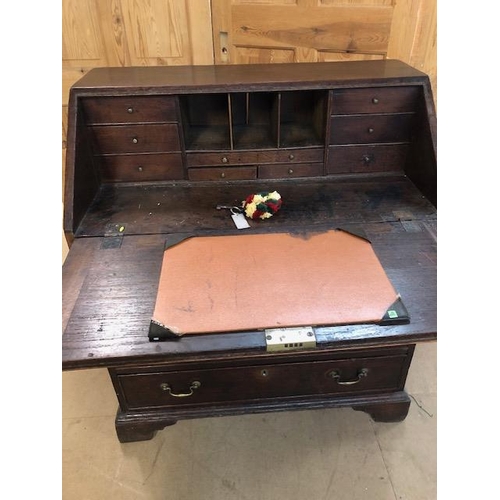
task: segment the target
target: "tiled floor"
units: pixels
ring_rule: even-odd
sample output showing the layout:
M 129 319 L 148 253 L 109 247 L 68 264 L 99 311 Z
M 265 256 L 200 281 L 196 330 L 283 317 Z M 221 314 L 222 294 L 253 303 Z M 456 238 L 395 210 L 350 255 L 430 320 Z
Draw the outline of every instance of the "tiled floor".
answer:
M 115 435 L 114 424 L 117 403 L 107 372 L 101 369 L 63 373 L 63 483 L 63 500 L 126 500 L 130 499 L 195 500 L 434 500 L 436 496 L 436 342 L 417 345 L 406 388 L 412 399 L 409 415 L 404 422 L 388 424 L 373 422 L 367 414 L 349 409 L 314 410 L 181 421 L 159 432 L 153 440 L 138 443 L 120 444 Z

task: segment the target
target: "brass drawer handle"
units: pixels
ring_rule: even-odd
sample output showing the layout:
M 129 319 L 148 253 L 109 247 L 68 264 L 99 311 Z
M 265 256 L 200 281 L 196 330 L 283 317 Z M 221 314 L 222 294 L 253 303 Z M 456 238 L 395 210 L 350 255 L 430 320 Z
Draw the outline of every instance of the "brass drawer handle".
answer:
M 221 159 L 222 163 L 228 163 L 228 158 L 226 157 L 222 157 Z
M 129 107 L 127 110 L 128 113 L 131 114 L 132 114 L 134 110 L 133 109 L 132 107 Z
M 294 160 L 295 157 L 294 154 L 290 154 L 289 156 L 289 160 Z
M 341 381 L 340 378 L 341 374 L 337 371 L 333 371 L 328 374 L 328 376 L 336 380 L 338 385 L 353 385 L 359 383 L 362 378 L 367 376 L 368 372 L 367 368 L 362 368 L 364 369 L 359 370 L 356 379 L 347 381 Z
M 138 142 L 138 140 L 135 136 L 132 140 L 133 145 L 134 144 L 137 144 Z
M 370 155 L 367 154 L 362 157 L 363 162 L 367 165 L 371 163 L 374 159 L 374 157 Z
M 374 129 L 371 127 L 367 129 L 367 132 L 370 134 L 374 132 Z
M 372 103 L 374 104 L 378 104 L 379 103 L 379 99 L 375 97 L 372 99 Z
M 173 393 L 171 388 L 169 384 L 167 383 L 162 383 L 160 386 L 163 391 L 167 391 L 171 396 L 179 398 L 188 397 L 193 395 L 195 390 L 199 388 L 201 386 L 201 382 L 197 381 L 193 381 L 190 386 L 190 392 L 188 393 Z

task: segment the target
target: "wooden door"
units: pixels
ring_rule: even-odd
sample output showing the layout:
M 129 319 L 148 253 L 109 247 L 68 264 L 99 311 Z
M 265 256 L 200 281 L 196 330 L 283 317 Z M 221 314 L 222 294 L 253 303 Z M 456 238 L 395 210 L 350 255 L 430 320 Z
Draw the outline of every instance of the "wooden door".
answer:
M 429 74 L 434 88 L 436 83 L 436 0 L 212 0 L 212 17 L 215 64 L 303 62 L 397 58 Z
M 66 132 L 67 102 L 71 85 L 91 68 L 103 66 L 147 66 L 172 65 L 213 64 L 212 36 L 210 6 L 210 0 L 62 0 L 62 59 L 63 93 L 62 97 L 63 111 L 63 148 Z

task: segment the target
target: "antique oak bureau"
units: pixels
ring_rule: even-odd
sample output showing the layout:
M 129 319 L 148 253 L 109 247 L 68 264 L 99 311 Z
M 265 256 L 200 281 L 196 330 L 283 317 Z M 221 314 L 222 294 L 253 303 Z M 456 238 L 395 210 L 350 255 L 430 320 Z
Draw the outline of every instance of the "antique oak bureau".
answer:
M 70 90 L 65 185 L 64 231 L 71 247 L 63 267 L 63 311 L 62 370 L 107 367 L 118 399 L 116 430 L 120 442 L 151 439 L 157 431 L 182 419 L 274 411 L 342 407 L 365 411 L 376 421 L 393 422 L 405 419 L 411 400 L 404 387 L 416 343 L 436 339 L 436 117 L 429 79 L 425 74 L 397 60 L 221 66 L 97 68 L 84 75 Z M 410 314 L 410 323 L 389 325 L 359 324 L 313 327 L 315 341 L 309 345 L 282 345 L 276 350 L 269 349 L 264 331 L 258 330 L 184 336 L 175 340 L 152 342 L 148 338 L 166 239 L 185 235 L 256 234 L 280 232 L 312 233 L 334 228 L 348 231 L 368 239 Z M 237 206 L 251 193 L 278 190 L 284 202 L 278 214 L 264 221 L 250 221 L 251 228 L 237 231 L 228 210 L 216 210 L 218 204 Z M 290 308 L 301 307 L 299 298 Z

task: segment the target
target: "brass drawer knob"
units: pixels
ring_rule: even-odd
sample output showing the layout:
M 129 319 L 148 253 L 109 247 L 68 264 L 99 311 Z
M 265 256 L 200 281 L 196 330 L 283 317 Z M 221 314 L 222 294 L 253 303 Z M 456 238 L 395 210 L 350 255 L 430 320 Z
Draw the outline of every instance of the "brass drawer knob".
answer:
M 289 157 L 290 160 L 293 160 L 295 158 L 294 154 L 290 154 Z
M 370 127 L 370 128 L 367 129 L 368 133 L 371 134 L 374 132 L 374 129 Z
M 370 163 L 374 160 L 374 157 L 367 154 L 363 156 L 362 159 L 363 162 L 368 165 Z
M 372 103 L 374 104 L 378 104 L 379 103 L 379 99 L 375 97 L 372 99 Z
M 289 170 L 288 168 L 288 174 L 293 174 L 294 172 L 294 170 L 290 168 Z
M 129 107 L 127 110 L 128 113 L 131 114 L 132 114 L 134 110 L 133 109 L 132 107 Z
M 143 167 L 142 166 L 138 166 L 137 170 L 140 172 L 144 171 L 143 170 Z
M 222 157 L 221 161 L 223 162 L 221 163 L 228 163 L 228 158 L 226 157 Z
M 190 386 L 189 388 L 189 392 L 187 393 L 173 393 L 172 390 L 171 386 L 167 383 L 161 383 L 160 388 L 164 391 L 168 392 L 170 396 L 180 398 L 193 396 L 195 390 L 201 387 L 201 382 L 197 381 L 193 381 Z
M 222 172 L 220 176 L 221 178 L 225 178 L 226 176 L 225 172 Z
M 346 381 L 340 380 L 341 376 L 340 372 L 335 370 L 328 373 L 328 376 L 336 381 L 338 385 L 353 385 L 359 383 L 364 376 L 365 378 L 368 374 L 368 370 L 366 368 L 360 369 L 357 374 L 357 377 L 353 380 L 348 380 Z
M 137 144 L 138 142 L 138 140 L 135 136 L 132 140 L 133 145 L 134 144 Z

